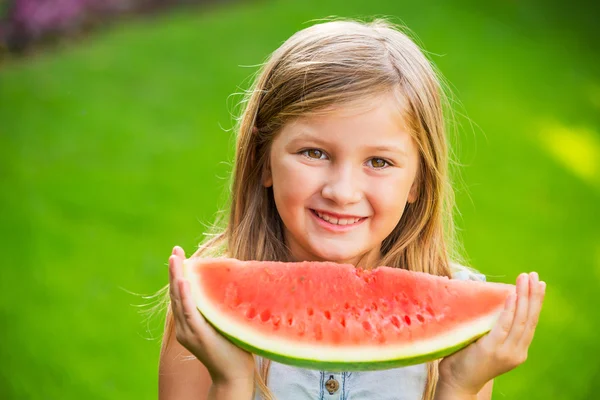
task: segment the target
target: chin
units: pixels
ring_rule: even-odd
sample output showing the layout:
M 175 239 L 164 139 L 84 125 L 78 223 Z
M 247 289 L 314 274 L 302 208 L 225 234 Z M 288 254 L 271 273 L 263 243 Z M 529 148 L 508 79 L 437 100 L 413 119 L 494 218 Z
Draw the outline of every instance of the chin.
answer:
M 313 248 L 312 252 L 315 256 L 324 261 L 330 261 L 340 263 L 344 263 L 348 264 L 360 257 L 359 253 L 355 251 L 347 251 L 349 250 L 347 245 L 342 248 L 336 248 L 335 246 L 324 248 L 322 244 L 321 244 L 320 248 Z

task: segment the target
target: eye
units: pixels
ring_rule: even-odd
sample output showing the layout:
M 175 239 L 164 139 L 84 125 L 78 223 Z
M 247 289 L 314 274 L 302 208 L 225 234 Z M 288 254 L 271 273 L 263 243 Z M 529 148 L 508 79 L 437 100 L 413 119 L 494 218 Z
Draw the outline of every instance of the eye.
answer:
M 325 156 L 324 152 L 318 149 L 308 149 L 308 150 L 301 151 L 303 155 L 311 159 L 323 159 L 326 157 Z
M 390 166 L 390 164 L 387 160 L 380 158 L 373 158 L 368 161 L 368 162 L 371 167 L 375 169 L 382 169 L 386 167 Z

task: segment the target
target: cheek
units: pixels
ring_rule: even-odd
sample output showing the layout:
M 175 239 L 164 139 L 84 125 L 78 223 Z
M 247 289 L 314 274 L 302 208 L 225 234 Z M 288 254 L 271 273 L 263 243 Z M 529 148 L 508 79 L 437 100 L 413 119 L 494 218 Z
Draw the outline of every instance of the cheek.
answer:
M 382 182 L 372 188 L 370 195 L 370 203 L 377 218 L 377 225 L 391 231 L 398 223 L 402 215 L 407 202 L 410 185 L 404 181 L 396 179 L 392 181 Z
M 287 214 L 294 211 L 288 208 L 291 206 L 304 204 L 307 199 L 315 193 L 316 181 L 316 174 L 309 173 L 306 166 L 300 165 L 287 164 L 282 162 L 273 169 L 273 188 L 278 208 L 280 214 Z

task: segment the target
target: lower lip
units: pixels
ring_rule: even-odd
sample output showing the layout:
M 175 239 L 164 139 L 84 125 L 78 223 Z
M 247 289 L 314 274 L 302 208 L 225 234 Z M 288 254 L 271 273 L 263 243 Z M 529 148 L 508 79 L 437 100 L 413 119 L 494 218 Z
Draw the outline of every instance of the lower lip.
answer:
M 333 224 L 319 217 L 314 210 L 310 209 L 310 213 L 314 218 L 319 225 L 320 226 L 330 231 L 335 232 L 346 232 L 351 230 L 357 227 L 363 223 L 367 219 L 366 217 L 362 218 L 358 221 L 352 224 L 345 225 L 341 225 Z

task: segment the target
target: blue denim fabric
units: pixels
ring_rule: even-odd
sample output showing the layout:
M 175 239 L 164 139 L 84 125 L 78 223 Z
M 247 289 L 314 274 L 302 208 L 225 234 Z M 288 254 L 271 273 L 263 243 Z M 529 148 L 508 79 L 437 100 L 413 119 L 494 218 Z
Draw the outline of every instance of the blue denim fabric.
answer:
M 427 374 L 425 364 L 379 371 L 341 372 L 318 371 L 294 367 L 271 361 L 268 378 L 268 386 L 277 400 L 421 400 Z M 453 279 L 485 281 L 485 275 L 475 273 L 463 267 L 453 265 Z M 331 394 L 327 389 L 327 383 L 330 379 L 337 381 L 337 390 Z M 258 392 L 254 400 L 261 400 Z

